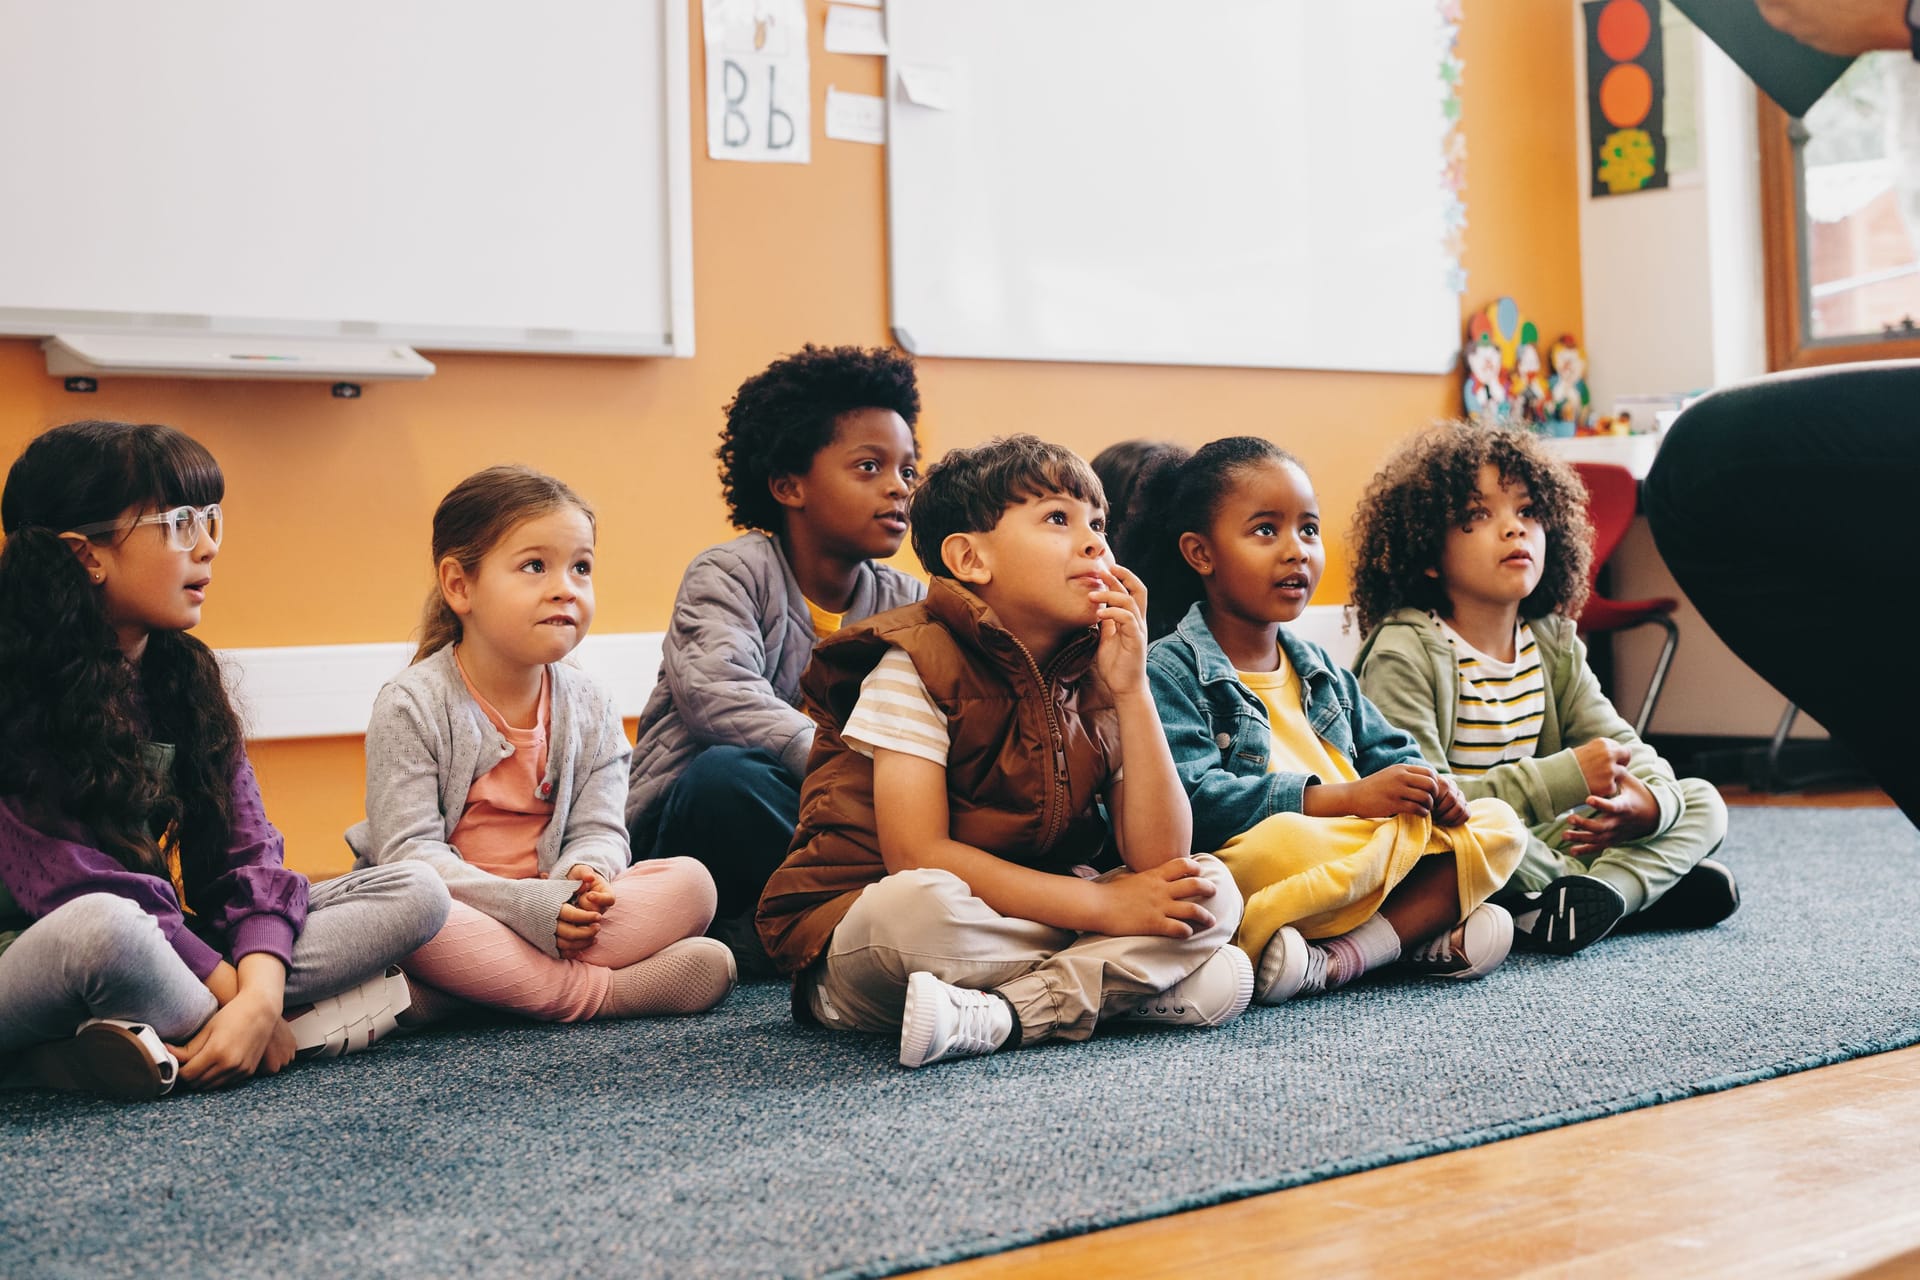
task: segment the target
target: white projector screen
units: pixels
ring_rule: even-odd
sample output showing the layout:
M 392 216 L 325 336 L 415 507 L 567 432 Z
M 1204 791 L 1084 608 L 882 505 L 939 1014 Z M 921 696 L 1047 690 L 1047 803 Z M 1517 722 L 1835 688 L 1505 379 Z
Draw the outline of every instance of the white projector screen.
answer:
M 7 0 L 0 49 L 0 165 L 9 193 L 0 204 L 0 333 L 108 332 L 375 338 L 430 348 L 605 354 L 692 354 L 687 11 L 684 0 L 176 0 Z
M 1436 0 L 887 0 L 890 320 L 903 347 L 927 355 L 1336 369 L 1434 373 L 1455 368 L 1461 340 L 1460 283 L 1449 238 L 1464 213 L 1447 186 L 1449 18 Z

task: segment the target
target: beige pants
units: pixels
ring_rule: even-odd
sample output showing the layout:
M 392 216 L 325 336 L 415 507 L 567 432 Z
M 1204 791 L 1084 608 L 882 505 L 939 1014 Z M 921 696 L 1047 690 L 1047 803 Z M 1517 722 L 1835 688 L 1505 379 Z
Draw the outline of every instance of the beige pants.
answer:
M 1241 899 L 1229 872 L 1217 859 L 1203 854 L 1196 859 L 1217 892 L 1203 903 L 1216 923 L 1186 939 L 1079 934 L 999 913 L 975 896 L 963 880 L 945 870 L 921 869 L 892 874 L 865 888 L 833 934 L 826 957 L 809 972 L 809 1008 L 822 1025 L 835 1029 L 887 1034 L 900 1028 L 909 975 L 923 970 L 956 987 L 996 991 L 1010 1002 L 1020 1022 L 1022 1045 L 1045 1039 L 1082 1040 L 1090 1036 L 1098 1020 L 1123 1011 L 1183 980 L 1231 940 L 1241 915 Z M 1132 873 L 1122 870 L 1101 879 Z

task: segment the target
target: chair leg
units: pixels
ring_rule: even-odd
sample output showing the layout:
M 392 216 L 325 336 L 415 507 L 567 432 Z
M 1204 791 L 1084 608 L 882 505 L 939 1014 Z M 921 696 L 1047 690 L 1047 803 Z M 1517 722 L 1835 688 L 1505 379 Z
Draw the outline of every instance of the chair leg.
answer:
M 1782 717 L 1771 740 L 1764 759 L 1764 782 L 1757 789 L 1771 791 L 1788 789 L 1781 763 L 1781 755 L 1798 715 L 1797 705 L 1790 700 L 1786 704 Z
M 1652 674 L 1635 726 L 1636 735 L 1644 739 L 1654 713 L 1657 701 L 1676 653 L 1679 637 L 1677 623 L 1667 614 L 1650 615 L 1639 625 L 1654 624 L 1661 626 L 1666 632 L 1666 638 Z

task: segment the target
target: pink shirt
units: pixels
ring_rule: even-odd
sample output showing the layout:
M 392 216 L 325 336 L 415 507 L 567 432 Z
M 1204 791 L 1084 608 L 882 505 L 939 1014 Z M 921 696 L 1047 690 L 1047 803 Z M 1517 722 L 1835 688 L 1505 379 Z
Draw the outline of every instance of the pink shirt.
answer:
M 468 692 L 514 751 L 472 784 L 462 816 L 448 839 L 466 862 L 492 874 L 513 880 L 538 876 L 537 843 L 554 810 L 552 802 L 541 797 L 547 762 L 547 741 L 550 706 L 550 681 L 544 673 L 535 727 L 514 727 L 476 691 L 461 667 Z

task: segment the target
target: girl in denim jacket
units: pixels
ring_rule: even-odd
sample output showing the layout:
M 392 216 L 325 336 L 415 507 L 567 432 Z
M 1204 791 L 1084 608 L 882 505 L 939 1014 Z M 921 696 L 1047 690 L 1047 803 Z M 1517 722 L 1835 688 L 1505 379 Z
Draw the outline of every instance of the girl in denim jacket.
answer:
M 1285 630 L 1309 603 L 1325 564 L 1317 499 L 1300 462 L 1262 438 L 1238 437 L 1212 442 L 1185 459 L 1169 460 L 1144 480 L 1121 549 L 1151 590 L 1149 678 L 1179 773 L 1194 807 L 1195 851 L 1213 852 L 1231 869 L 1247 904 L 1236 941 L 1257 964 L 1255 999 L 1269 1004 L 1335 988 L 1396 959 L 1422 975 L 1476 979 L 1502 963 L 1512 943 L 1512 917 L 1485 899 L 1503 884 L 1526 848 L 1526 830 L 1511 808 L 1499 801 L 1466 801 L 1450 779 L 1423 762 L 1411 737 L 1393 727 L 1319 647 Z

